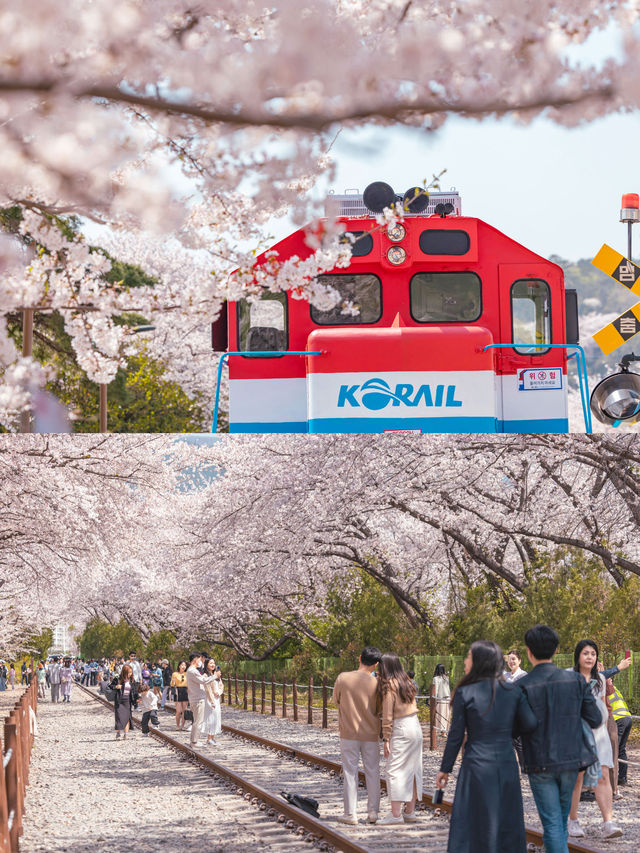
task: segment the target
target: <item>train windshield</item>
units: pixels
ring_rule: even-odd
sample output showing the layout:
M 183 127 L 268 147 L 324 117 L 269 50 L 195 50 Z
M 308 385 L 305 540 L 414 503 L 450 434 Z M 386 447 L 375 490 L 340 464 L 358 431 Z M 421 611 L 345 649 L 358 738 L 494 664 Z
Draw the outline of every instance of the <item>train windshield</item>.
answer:
M 549 286 L 545 281 L 533 279 L 525 279 L 514 282 L 511 288 L 512 326 L 512 341 L 520 346 L 513 347 L 518 353 L 530 355 L 542 354 L 548 350 L 541 348 L 551 342 L 551 303 Z
M 372 274 L 328 274 L 318 276 L 318 282 L 334 289 L 340 294 L 340 302 L 332 308 L 323 311 L 311 304 L 310 309 L 311 319 L 319 325 L 373 324 L 379 321 L 382 315 L 382 288 L 380 279 Z
M 413 276 L 410 283 L 410 303 L 411 315 L 414 320 L 425 323 L 472 322 L 480 317 L 482 310 L 482 287 L 480 278 L 476 273 L 466 272 L 441 272 L 419 273 Z

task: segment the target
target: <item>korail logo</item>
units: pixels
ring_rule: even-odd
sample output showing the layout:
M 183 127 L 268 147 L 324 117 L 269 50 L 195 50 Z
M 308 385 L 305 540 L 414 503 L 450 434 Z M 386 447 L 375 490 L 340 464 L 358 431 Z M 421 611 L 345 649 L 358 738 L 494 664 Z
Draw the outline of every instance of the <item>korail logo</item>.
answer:
M 362 406 L 373 411 L 378 411 L 385 408 L 389 403 L 396 407 L 400 406 L 417 407 L 421 404 L 425 407 L 461 407 L 464 403 L 456 398 L 456 385 L 440 385 L 433 386 L 426 384 L 420 385 L 416 390 L 413 384 L 407 383 L 397 383 L 393 390 L 389 384 L 382 379 L 374 377 L 361 384 L 352 385 L 344 384 L 340 386 L 338 395 L 337 406 L 343 409 L 345 406 L 358 407 Z

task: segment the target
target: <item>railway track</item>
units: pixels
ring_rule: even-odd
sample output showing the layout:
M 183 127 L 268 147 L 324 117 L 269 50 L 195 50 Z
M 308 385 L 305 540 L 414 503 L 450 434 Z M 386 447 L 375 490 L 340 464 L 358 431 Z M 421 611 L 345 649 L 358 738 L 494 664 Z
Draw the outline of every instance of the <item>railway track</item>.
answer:
M 337 762 L 229 725 L 223 725 L 223 732 L 230 737 L 224 739 L 224 765 L 212 758 L 216 751 L 206 748 L 195 750 L 186 742 L 156 729 L 151 729 L 151 734 L 213 775 L 215 780 L 234 788 L 236 793 L 294 833 L 296 849 L 306 849 L 314 845 L 323 850 L 343 851 L 347 853 L 375 853 L 382 851 L 446 853 L 448 833 L 448 817 L 453 803 L 445 800 L 438 808 L 433 808 L 430 795 L 424 795 L 417 807 L 420 813 L 418 822 L 401 828 L 381 829 L 362 823 L 352 827 L 339 824 L 336 819 L 342 812 L 341 765 Z M 323 819 L 319 820 L 289 804 L 279 795 L 282 790 L 309 795 L 319 800 Z M 542 850 L 541 832 L 527 826 L 527 839 L 531 850 Z M 569 846 L 570 853 L 600 853 L 598 848 L 570 841 Z M 106 699 L 83 687 L 83 691 L 107 707 L 114 708 Z M 380 780 L 384 797 L 386 790 L 385 780 Z

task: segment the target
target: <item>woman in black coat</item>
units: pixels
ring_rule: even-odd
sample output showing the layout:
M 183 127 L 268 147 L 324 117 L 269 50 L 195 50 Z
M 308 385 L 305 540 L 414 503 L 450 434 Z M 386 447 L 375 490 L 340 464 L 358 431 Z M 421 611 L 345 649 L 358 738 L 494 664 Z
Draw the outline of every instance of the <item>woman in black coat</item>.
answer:
M 126 740 L 126 734 L 132 726 L 132 709 L 137 707 L 138 696 L 136 683 L 133 678 L 133 673 L 130 665 L 124 663 L 119 677 L 113 680 L 110 686 L 114 689 L 115 693 L 114 701 L 115 711 L 115 719 L 116 739 L 122 738 Z
M 448 853 L 523 853 L 527 850 L 524 826 L 522 798 L 518 766 L 515 757 L 512 740 L 515 734 L 533 731 L 537 726 L 537 720 L 523 693 L 516 684 L 507 684 L 502 680 L 503 654 L 494 642 L 478 641 L 472 644 L 465 660 L 465 674 L 454 691 L 450 730 L 436 783 L 439 788 L 445 787 L 466 733 L 467 739 L 456 788 L 450 824 Z

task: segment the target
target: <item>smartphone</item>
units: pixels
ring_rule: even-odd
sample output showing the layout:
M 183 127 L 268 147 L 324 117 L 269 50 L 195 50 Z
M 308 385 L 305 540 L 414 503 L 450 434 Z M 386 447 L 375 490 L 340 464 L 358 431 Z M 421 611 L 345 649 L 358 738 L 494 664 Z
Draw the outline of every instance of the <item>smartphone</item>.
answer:
M 625 659 L 627 659 L 631 658 L 631 650 L 625 650 Z
M 434 791 L 432 798 L 432 803 L 435 805 L 441 804 L 443 801 L 443 789 L 437 787 Z

